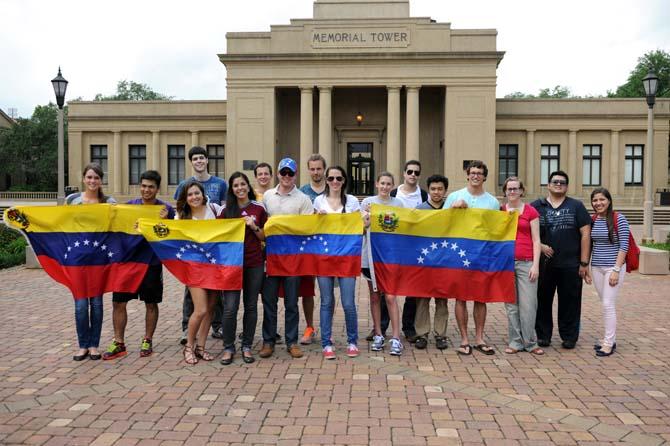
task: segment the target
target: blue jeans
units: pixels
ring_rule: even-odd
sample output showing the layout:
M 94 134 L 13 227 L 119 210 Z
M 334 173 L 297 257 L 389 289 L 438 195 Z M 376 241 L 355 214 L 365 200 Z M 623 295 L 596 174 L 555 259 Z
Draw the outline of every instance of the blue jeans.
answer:
M 279 283 L 283 281 L 284 290 L 285 324 L 285 336 L 287 349 L 298 342 L 298 327 L 299 321 L 298 298 L 300 276 L 290 277 L 267 276 L 264 283 L 262 297 L 264 317 L 263 318 L 262 328 L 263 344 L 275 345 L 275 336 L 277 332 L 277 311 Z
M 79 348 L 83 349 L 94 348 L 99 348 L 103 318 L 103 296 L 97 296 L 89 298 L 75 299 L 75 317 Z
M 323 348 L 331 344 L 332 324 L 334 309 L 334 277 L 320 277 L 317 277 L 321 296 L 320 313 L 321 342 Z M 358 337 L 357 314 L 355 300 L 356 277 L 347 277 L 345 278 L 338 278 L 340 290 L 342 306 L 344 312 L 348 343 L 356 345 Z

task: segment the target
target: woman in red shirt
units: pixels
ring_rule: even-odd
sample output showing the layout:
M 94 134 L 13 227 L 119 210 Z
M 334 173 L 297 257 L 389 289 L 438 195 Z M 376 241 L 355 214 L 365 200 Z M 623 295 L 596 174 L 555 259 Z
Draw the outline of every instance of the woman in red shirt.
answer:
M 512 354 L 524 350 L 540 356 L 545 352 L 538 346 L 535 325 L 537 309 L 537 281 L 539 274 L 540 242 L 540 235 L 539 214 L 533 207 L 523 202 L 524 188 L 522 181 L 516 177 L 508 177 L 503 184 L 503 192 L 507 199 L 507 203 L 503 205 L 503 210 L 519 213 L 515 249 L 515 278 L 517 301 L 513 304 L 505 304 L 508 320 L 508 346 L 504 353 Z

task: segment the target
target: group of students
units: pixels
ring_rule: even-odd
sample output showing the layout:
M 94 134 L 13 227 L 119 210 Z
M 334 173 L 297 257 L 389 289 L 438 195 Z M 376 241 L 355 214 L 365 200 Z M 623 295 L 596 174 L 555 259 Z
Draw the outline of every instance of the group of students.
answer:
M 282 338 L 277 332 L 277 308 L 280 295 L 284 296 L 286 348 L 292 358 L 304 356 L 299 344 L 310 344 L 314 337 L 314 278 L 301 276 L 281 277 L 264 274 L 264 224 L 274 215 L 299 215 L 360 212 L 366 229 L 370 226 L 370 205 L 375 204 L 429 210 L 452 208 L 480 208 L 519 213 L 515 253 L 516 303 L 505 305 L 509 323 L 508 344 L 504 353 L 513 354 L 524 350 L 540 356 L 551 342 L 553 328 L 552 309 L 554 294 L 558 294 L 558 329 L 564 348 L 574 348 L 579 334 L 582 282 L 593 282 L 603 302 L 605 336 L 595 347 L 597 356 L 609 356 L 616 350 L 616 297 L 624 277 L 629 228 L 624 215 L 612 211 L 612 197 L 605 188 L 594 189 L 591 199 L 595 214 L 592 219 L 581 202 L 567 196 L 568 174 L 559 170 L 549 175 L 548 196 L 525 205 L 523 181 L 516 177 L 507 178 L 502 187 L 507 201 L 501 206 L 496 197 L 483 190 L 489 168 L 481 161 L 472 161 L 466 169 L 467 186 L 448 195 L 448 178 L 437 173 L 426 180 L 427 192 L 420 188 L 421 162 L 412 159 L 404 164 L 403 181 L 396 189 L 394 175 L 384 171 L 376 177 L 377 195 L 360 200 L 347 193 L 347 171 L 339 166 L 327 167 L 325 158 L 315 153 L 306 161 L 311 181 L 299 189 L 296 185 L 298 166 L 294 160 L 284 157 L 277 166 L 277 185 L 273 187 L 272 165 L 261 163 L 254 168 L 255 188 L 243 172 L 234 172 L 227 182 L 208 173 L 207 150 L 196 145 L 188 153 L 195 176 L 181 182 L 175 191 L 176 209 L 157 198 L 162 177 L 154 170 L 143 172 L 140 178 L 140 198 L 127 202 L 131 204 L 161 205 L 160 218 L 191 219 L 241 218 L 245 219 L 243 290 L 211 290 L 186 286 L 183 303 L 182 340 L 184 361 L 190 365 L 215 359 L 205 348 L 210 326 L 214 337 L 223 339 L 222 365 L 232 364 L 236 351 L 237 316 L 241 300 L 244 310 L 240 340 L 243 362 L 255 362 L 252 347 L 257 324 L 259 293 L 263 303 L 262 344 L 259 357 L 271 357 Z M 113 293 L 114 340 L 102 355 L 98 350 L 103 316 L 102 295 L 74 301 L 79 350 L 72 359 L 116 359 L 127 354 L 124 338 L 127 321 L 126 302 L 140 297 L 146 304 L 145 334 L 140 349 L 140 356 L 150 356 L 163 292 L 162 265 L 155 255 L 137 293 Z M 320 334 L 323 358 L 336 359 L 332 333 L 336 281 L 339 287 L 346 328 L 346 356 L 358 357 L 358 320 L 355 299 L 356 277 L 323 277 L 316 277 L 320 292 Z M 401 315 L 396 296 L 374 288 L 365 237 L 360 269 L 369 286 L 373 330 L 367 338 L 373 351 L 382 351 L 388 342 L 389 354 L 401 356 L 404 347 L 400 339 Z M 448 296 L 435 296 L 435 312 L 432 331 L 430 322 L 430 298 L 405 297 L 402 314 L 402 329 L 406 339 L 420 349 L 426 349 L 431 331 L 438 349 L 447 349 Z M 467 301 L 456 299 L 455 312 L 460 338 L 457 353 L 470 356 L 473 349 L 490 356 L 496 352 L 484 339 L 487 304 L 474 301 L 473 316 L 475 327 L 474 343 L 469 343 Z M 116 203 L 102 192 L 103 170 L 93 162 L 83 169 L 83 191 L 67 197 L 66 204 Z M 301 296 L 307 328 L 299 340 L 299 300 Z M 385 336 L 390 324 L 391 337 Z

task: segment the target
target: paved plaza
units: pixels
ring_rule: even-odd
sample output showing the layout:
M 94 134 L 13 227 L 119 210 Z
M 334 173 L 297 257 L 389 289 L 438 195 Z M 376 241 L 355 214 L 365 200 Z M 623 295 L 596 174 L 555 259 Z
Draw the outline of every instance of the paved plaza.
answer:
M 218 361 L 185 366 L 178 341 L 180 330 L 182 286 L 166 272 L 166 290 L 151 358 L 139 358 L 139 345 L 143 336 L 144 308 L 136 303 L 129 303 L 128 356 L 118 360 L 73 362 L 71 358 L 76 348 L 72 298 L 64 287 L 53 282 L 43 271 L 18 267 L 0 271 L 0 333 L 2 337 L 0 371 L 0 444 L 72 445 L 79 444 L 110 445 L 298 444 L 449 445 L 453 444 L 532 445 L 557 444 L 626 444 L 655 445 L 670 441 L 670 327 L 670 276 L 628 275 L 619 301 L 618 348 L 614 356 L 596 359 L 591 346 L 601 333 L 600 305 L 593 286 L 585 286 L 581 338 L 575 350 L 563 350 L 556 335 L 545 356 L 504 354 L 507 322 L 502 303 L 489 306 L 487 341 L 496 346 L 497 354 L 489 357 L 475 351 L 472 356 L 458 356 L 453 345 L 459 343 L 451 304 L 449 350 L 439 351 L 432 341 L 426 350 L 416 350 L 408 344 L 402 357 L 370 352 L 366 340 L 360 340 L 361 357 L 346 358 L 343 315 L 340 305 L 336 310 L 334 342 L 340 353 L 336 361 L 323 361 L 319 344 L 308 345 L 304 358 L 292 360 L 280 345 L 274 357 L 246 366 L 238 355 L 232 366 L 221 366 Z M 359 330 L 363 338 L 371 326 L 366 286 L 358 281 Z M 106 296 L 102 348 L 112 339 L 111 298 Z M 221 356 L 222 342 L 209 339 L 211 351 Z M 283 313 L 280 313 L 280 330 L 283 335 Z

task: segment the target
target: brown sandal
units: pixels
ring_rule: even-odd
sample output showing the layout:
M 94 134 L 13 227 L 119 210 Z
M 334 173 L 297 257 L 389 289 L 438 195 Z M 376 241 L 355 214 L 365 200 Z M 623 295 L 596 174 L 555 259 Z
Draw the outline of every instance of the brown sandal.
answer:
M 507 354 L 515 354 L 519 352 L 520 351 L 516 349 L 511 347 L 508 347 L 503 351 Z
M 205 361 L 210 361 L 214 360 L 214 356 L 213 356 L 203 348 L 205 347 L 203 346 L 196 345 L 195 352 L 195 356 L 199 359 L 201 359 Z
M 184 346 L 183 353 L 185 363 L 189 365 L 193 365 L 197 364 L 198 361 L 197 356 L 194 350 L 190 345 L 187 344 Z
M 535 355 L 544 355 L 545 353 L 545 352 L 542 348 L 538 347 L 537 347 L 533 349 L 529 352 Z

